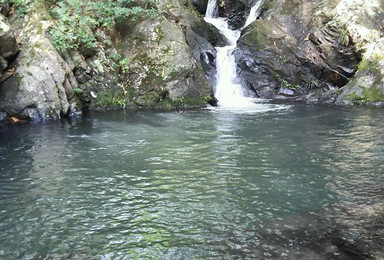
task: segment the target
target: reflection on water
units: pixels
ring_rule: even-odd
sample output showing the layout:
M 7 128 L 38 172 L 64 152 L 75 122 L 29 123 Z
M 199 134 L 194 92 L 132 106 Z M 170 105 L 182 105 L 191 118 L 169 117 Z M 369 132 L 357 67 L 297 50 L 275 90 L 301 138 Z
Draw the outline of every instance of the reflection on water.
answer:
M 285 107 L 263 104 L 267 107 L 247 114 L 228 110 L 211 110 L 165 113 L 143 112 L 125 114 L 116 112 L 97 114 L 85 119 L 33 125 L 10 125 L 0 128 L 0 259 L 31 259 L 36 256 L 79 254 L 98 259 L 157 258 L 161 259 L 232 258 L 267 259 L 272 258 L 303 259 L 347 259 L 357 256 L 335 242 L 334 234 L 341 225 L 349 229 L 344 239 L 355 240 L 365 232 L 358 229 L 359 218 L 368 212 L 376 212 L 383 200 L 384 134 L 383 112 L 375 109 L 299 106 Z M 372 250 L 371 254 L 378 255 L 384 252 Z M 349 228 L 348 223 L 353 223 L 354 229 Z

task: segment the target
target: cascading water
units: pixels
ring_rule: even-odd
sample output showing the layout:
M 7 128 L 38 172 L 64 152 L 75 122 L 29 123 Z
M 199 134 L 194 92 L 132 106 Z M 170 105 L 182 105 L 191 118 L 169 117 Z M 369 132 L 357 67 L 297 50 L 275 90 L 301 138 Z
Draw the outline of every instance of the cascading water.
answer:
M 237 77 L 235 57 L 234 57 L 233 52 L 237 45 L 237 40 L 240 38 L 241 30 L 232 30 L 228 28 L 228 24 L 225 18 L 218 17 L 218 9 L 217 0 L 209 0 L 205 17 L 205 21 L 215 26 L 228 40 L 228 46 L 222 47 L 216 47 L 217 52 L 216 63 L 217 72 L 216 79 L 215 96 L 219 102 L 219 106 L 236 107 L 252 104 L 250 99 L 245 97 L 243 91 L 242 87 Z M 248 25 L 255 20 L 259 14 L 262 0 L 258 0 L 255 5 L 251 10 L 244 27 Z

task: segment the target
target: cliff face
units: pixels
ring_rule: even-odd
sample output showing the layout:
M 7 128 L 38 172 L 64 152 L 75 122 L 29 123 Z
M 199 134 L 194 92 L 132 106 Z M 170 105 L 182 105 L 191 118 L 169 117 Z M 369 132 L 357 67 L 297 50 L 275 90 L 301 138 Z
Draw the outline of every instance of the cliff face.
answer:
M 360 103 L 375 103 L 384 101 L 383 88 L 383 59 L 381 54 L 383 50 L 383 41 L 382 22 L 384 18 L 383 2 L 378 0 L 368 2 L 359 0 L 349 1 L 332 0 L 318 1 L 302 0 L 288 1 L 266 0 L 263 7 L 265 11 L 261 18 L 249 26 L 242 35 L 236 55 L 239 66 L 238 70 L 244 85 L 253 91 L 255 95 L 264 98 L 292 98 L 304 100 L 311 102 Z

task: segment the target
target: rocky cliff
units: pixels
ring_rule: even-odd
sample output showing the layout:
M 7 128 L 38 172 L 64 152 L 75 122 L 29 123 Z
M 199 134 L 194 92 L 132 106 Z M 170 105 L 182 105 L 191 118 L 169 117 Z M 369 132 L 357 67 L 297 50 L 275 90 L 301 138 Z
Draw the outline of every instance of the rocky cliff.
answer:
M 59 0 L 25 0 L 23 6 L 12 5 L 0 1 L 0 119 L 13 116 L 38 120 L 48 118 L 59 118 L 80 113 L 84 109 L 92 109 L 122 107 L 158 107 L 203 106 L 206 102 L 215 103 L 212 97 L 212 87 L 215 83 L 216 65 L 216 46 L 226 45 L 226 39 L 212 26 L 204 22 L 203 17 L 208 0 L 175 0 L 133 1 L 140 7 L 156 10 L 155 16 L 119 21 L 107 26 L 100 24 L 96 26 L 80 28 L 92 38 L 89 44 L 77 45 L 73 48 L 58 48 L 56 35 L 52 32 L 60 26 L 57 17 L 52 16 L 52 8 L 59 5 Z M 289 99 L 342 104 L 382 104 L 384 100 L 384 39 L 383 35 L 384 3 L 379 0 L 366 1 L 360 0 L 263 0 L 262 13 L 260 18 L 244 29 L 235 52 L 239 76 L 243 85 L 254 97 L 277 99 Z M 242 28 L 255 0 L 219 0 L 219 15 L 227 18 L 231 29 Z M 65 37 L 70 38 L 68 31 Z
M 237 51 L 238 72 L 245 86 L 253 91 L 254 95 L 263 98 L 298 99 L 312 102 L 345 103 L 371 103 L 380 104 L 384 101 L 383 68 L 383 35 L 384 3 L 378 0 L 368 1 L 356 0 L 352 1 L 334 0 L 313 1 L 307 0 L 266 0 L 263 6 L 264 12 L 260 18 L 245 29 L 239 43 L 239 47 Z
M 210 45 L 209 41 L 216 41 L 219 37 L 212 27 L 208 26 L 189 1 L 168 1 L 158 0 L 152 8 L 156 9 L 157 15 L 140 19 L 132 23 L 126 24 L 122 21 L 106 28 L 101 27 L 87 28 L 96 41 L 95 47 L 80 46 L 76 48 L 57 48 L 52 30 L 59 26 L 49 11 L 51 1 L 30 1 L 22 11 L 7 4 L 1 4 L 6 16 L 0 15 L 0 25 L 2 29 L 0 33 L 0 66 L 0 109 L 1 117 L 14 116 L 36 120 L 45 119 L 55 119 L 79 113 L 84 109 L 90 109 L 122 107 L 167 107 L 202 106 L 212 98 L 212 89 L 200 64 L 187 44 L 187 35 L 190 42 L 199 39 L 206 45 Z M 200 46 L 192 47 L 198 51 Z

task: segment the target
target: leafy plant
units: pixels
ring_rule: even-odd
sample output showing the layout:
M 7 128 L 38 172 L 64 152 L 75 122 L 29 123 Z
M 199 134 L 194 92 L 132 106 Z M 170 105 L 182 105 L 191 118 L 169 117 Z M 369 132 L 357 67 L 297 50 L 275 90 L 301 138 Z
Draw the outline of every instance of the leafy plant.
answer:
M 50 31 L 54 45 L 58 49 L 79 49 L 84 51 L 96 48 L 98 44 L 93 32 L 98 28 L 102 28 L 107 29 L 117 22 L 122 21 L 129 25 L 139 20 L 157 15 L 157 11 L 153 7 L 150 0 L 144 7 L 137 6 L 135 0 L 102 0 L 94 1 L 72 0 L 58 0 L 50 11 L 50 12 L 57 22 L 56 27 Z M 27 1 L 25 0 L 13 0 L 16 1 Z
M 73 90 L 75 94 L 82 94 L 83 92 L 83 90 L 79 88 L 74 88 Z
M 9 3 L 14 5 L 14 6 L 17 10 L 19 15 L 25 15 L 27 12 L 31 4 L 32 0 L 9 0 Z M 14 12 L 13 8 L 11 12 Z
M 120 68 L 122 73 L 124 73 L 124 74 L 128 72 L 129 70 L 130 59 L 128 58 L 124 58 L 125 59 L 121 59 L 119 62 Z

